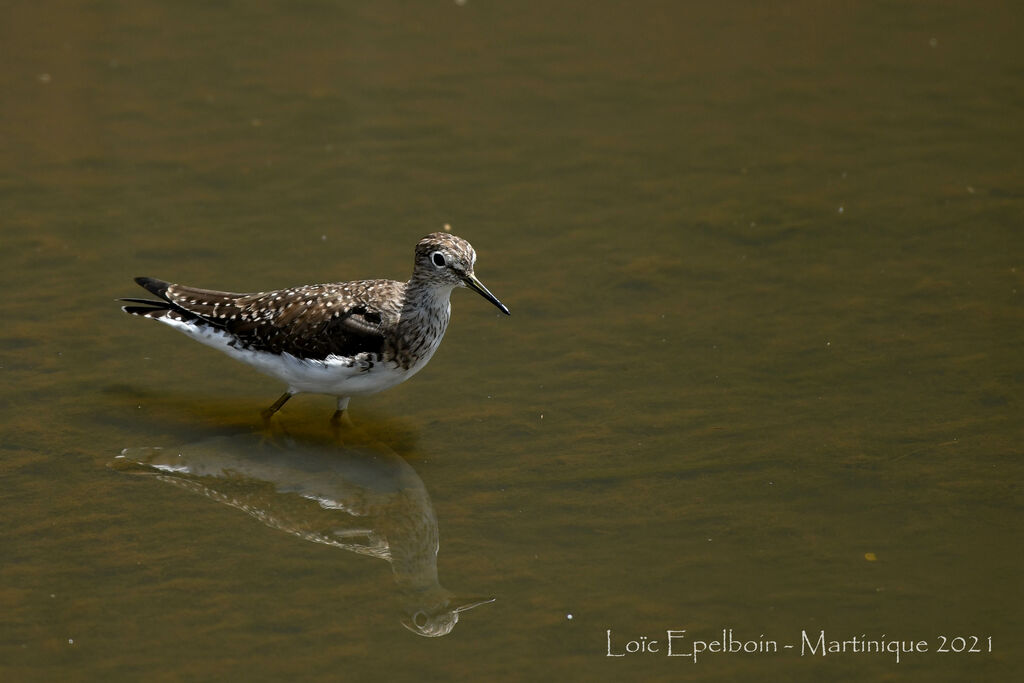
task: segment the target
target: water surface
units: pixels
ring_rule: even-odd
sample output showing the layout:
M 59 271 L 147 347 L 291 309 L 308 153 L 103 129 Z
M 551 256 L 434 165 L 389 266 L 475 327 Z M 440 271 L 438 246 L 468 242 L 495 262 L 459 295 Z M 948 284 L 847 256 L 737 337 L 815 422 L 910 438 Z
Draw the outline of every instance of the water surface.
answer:
M 0 672 L 5 680 L 446 679 L 543 680 L 1010 680 L 1020 673 L 1022 290 L 1024 55 L 1019 48 L 1020 11 L 1011 4 L 564 2 L 310 2 L 291 3 L 21 2 L 1 10 L 0 176 L 3 406 L 0 595 Z M 284 531 L 218 499 L 107 467 L 125 448 L 261 460 L 258 411 L 279 395 L 279 385 L 161 326 L 122 315 L 112 299 L 137 295 L 136 274 L 240 291 L 367 277 L 407 278 L 416 240 L 448 224 L 478 249 L 477 275 L 513 310 L 509 319 L 470 292 L 453 293 L 453 323 L 435 359 L 408 384 L 352 403 L 352 420 L 388 453 L 436 520 L 439 586 L 492 602 L 465 612 L 443 638 L 421 638 L 401 625 L 407 602 L 387 562 Z M 330 397 L 301 396 L 283 409 L 278 427 L 298 452 L 359 465 L 359 449 L 329 441 Z M 709 642 L 730 628 L 736 639 L 796 644 L 775 654 L 607 657 L 644 637 L 663 640 L 669 628 Z M 799 656 L 801 632 L 828 637 L 928 641 L 929 653 Z M 942 637 L 981 637 L 985 653 L 936 653 Z M 273 485 L 249 479 L 242 490 L 267 495 Z

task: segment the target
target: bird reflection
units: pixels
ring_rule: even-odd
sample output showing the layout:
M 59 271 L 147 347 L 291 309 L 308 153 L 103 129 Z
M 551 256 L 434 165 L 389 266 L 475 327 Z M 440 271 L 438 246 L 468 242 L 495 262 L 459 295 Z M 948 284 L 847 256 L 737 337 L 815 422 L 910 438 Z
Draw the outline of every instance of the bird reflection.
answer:
M 389 561 L 405 612 L 402 624 L 418 635 L 434 637 L 449 634 L 464 611 L 491 601 L 495 598 L 458 598 L 439 583 L 437 570 L 438 526 L 430 497 L 420 477 L 406 461 L 379 441 L 342 449 L 298 442 L 290 437 L 269 438 L 255 434 L 214 437 L 178 448 L 126 448 L 110 466 L 134 474 L 147 474 L 242 510 L 269 526 L 312 541 Z

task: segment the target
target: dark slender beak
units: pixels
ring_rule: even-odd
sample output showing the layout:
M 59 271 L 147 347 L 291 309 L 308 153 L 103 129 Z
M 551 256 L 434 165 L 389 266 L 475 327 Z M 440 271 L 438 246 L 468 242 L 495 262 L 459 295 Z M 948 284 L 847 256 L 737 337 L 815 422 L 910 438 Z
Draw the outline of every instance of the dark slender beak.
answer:
M 500 310 L 507 315 L 511 315 L 509 309 L 503 304 L 471 273 L 467 273 L 463 277 L 466 286 L 474 290 L 497 307 Z

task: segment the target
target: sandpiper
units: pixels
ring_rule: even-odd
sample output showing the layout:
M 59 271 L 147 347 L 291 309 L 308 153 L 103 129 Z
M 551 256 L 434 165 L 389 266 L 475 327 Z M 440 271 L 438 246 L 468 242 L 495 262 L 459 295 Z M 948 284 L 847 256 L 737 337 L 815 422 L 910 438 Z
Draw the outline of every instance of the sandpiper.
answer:
M 465 239 L 440 231 L 426 236 L 416 244 L 413 274 L 406 283 L 383 279 L 309 285 L 258 293 L 235 293 L 200 289 L 146 277 L 135 278 L 136 282 L 161 300 L 127 298 L 121 300 L 135 305 L 121 307 L 126 313 L 156 319 L 287 384 L 287 391 L 261 414 L 266 421 L 297 393 L 316 393 L 337 396 L 337 408 L 331 422 L 340 422 L 352 396 L 374 394 L 403 382 L 424 367 L 439 346 L 450 319 L 450 295 L 453 288 L 466 286 L 478 292 L 508 316 L 509 310 L 474 275 L 476 252 Z

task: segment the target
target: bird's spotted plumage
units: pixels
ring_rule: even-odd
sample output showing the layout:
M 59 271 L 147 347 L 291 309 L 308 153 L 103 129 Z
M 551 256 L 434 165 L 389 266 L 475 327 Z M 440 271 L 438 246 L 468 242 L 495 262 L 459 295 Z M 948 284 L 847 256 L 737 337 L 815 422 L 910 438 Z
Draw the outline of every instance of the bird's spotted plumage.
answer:
M 160 299 L 123 299 L 133 305 L 122 307 L 126 313 L 157 319 L 288 384 L 288 392 L 264 414 L 275 412 L 292 395 L 303 392 L 337 395 L 339 415 L 352 395 L 372 394 L 398 384 L 422 368 L 438 348 L 450 318 L 449 294 L 454 287 L 468 286 L 481 294 L 508 315 L 508 310 L 474 277 L 475 252 L 469 242 L 448 233 L 432 233 L 416 245 L 413 274 L 409 281 L 371 280 L 311 285 L 258 293 L 235 293 L 201 289 L 148 278 L 136 278 L 136 282 Z

